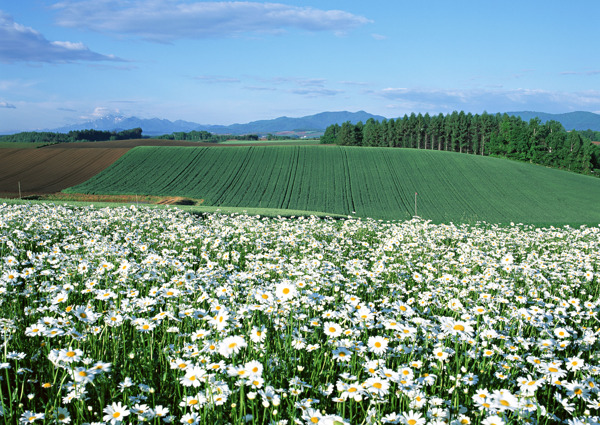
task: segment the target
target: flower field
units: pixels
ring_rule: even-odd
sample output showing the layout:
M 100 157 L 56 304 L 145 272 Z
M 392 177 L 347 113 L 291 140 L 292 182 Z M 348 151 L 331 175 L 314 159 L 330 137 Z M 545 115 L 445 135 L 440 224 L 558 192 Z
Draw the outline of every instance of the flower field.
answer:
M 600 227 L 538 229 L 523 225 L 436 225 L 420 220 L 390 223 L 368 219 L 267 218 L 215 214 L 196 216 L 174 209 L 68 207 L 48 204 L 4 205 L 0 205 L 0 316 L 3 345 L 0 356 L 1 423 L 78 424 L 315 424 L 591 424 L 598 423 L 600 367 L 598 276 L 600 259 Z

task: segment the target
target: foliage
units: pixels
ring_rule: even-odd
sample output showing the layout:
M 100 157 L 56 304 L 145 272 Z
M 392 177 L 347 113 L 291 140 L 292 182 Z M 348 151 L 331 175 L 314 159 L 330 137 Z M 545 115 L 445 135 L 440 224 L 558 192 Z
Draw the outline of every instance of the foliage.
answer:
M 417 192 L 417 215 L 438 222 L 474 222 L 481 219 L 490 222 L 559 223 L 600 223 L 600 212 L 597 201 L 600 197 L 600 179 L 502 159 L 426 150 L 324 146 L 253 147 L 139 147 L 130 151 L 105 170 L 84 183 L 66 190 L 72 193 L 161 195 L 186 197 L 205 200 L 202 205 L 307 210 L 385 219 L 407 219 L 415 215 L 415 192 Z
M 336 124 L 328 127 L 321 139 L 322 143 L 346 146 L 378 146 L 411 148 L 431 150 L 440 150 L 481 155 L 493 155 L 581 173 L 599 175 L 594 170 L 600 168 L 600 147 L 592 144 L 590 138 L 598 138 L 599 132 L 580 132 L 572 131 L 567 133 L 558 121 L 549 121 L 543 124 L 539 119 L 531 119 L 528 124 L 519 117 L 499 114 L 493 115 L 484 113 L 480 115 L 455 111 L 447 115 L 411 114 L 402 118 L 379 121 L 369 119 L 365 124 L 345 122 L 340 126 Z
M 71 131 L 67 133 L 41 132 L 23 132 L 11 135 L 0 136 L 0 142 L 31 143 L 45 143 L 49 144 L 58 143 L 81 142 L 86 141 L 91 142 L 96 141 L 119 140 L 138 139 L 142 137 L 142 128 L 135 128 L 133 129 L 125 130 L 118 132 L 112 131 L 102 131 L 91 129 Z
M 189 132 L 175 132 L 168 134 L 155 137 L 157 139 L 175 140 L 196 141 L 211 143 L 216 143 L 228 140 L 233 140 L 256 141 L 260 138 L 256 134 L 236 135 L 220 135 L 211 133 L 207 131 L 191 131 Z
M 600 131 L 595 131 L 588 129 L 589 130 L 578 131 L 578 132 L 582 137 L 587 138 L 593 141 L 600 141 Z

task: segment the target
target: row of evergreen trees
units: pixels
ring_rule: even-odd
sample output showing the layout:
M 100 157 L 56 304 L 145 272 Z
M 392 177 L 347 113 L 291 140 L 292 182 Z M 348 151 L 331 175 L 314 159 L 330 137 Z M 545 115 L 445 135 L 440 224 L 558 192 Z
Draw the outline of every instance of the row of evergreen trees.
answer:
M 485 112 L 481 115 L 455 111 L 446 115 L 413 114 L 396 119 L 385 120 L 381 122 L 371 119 L 364 123 L 353 124 L 349 122 L 329 126 L 321 138 L 321 143 L 349 146 L 375 146 L 441 150 L 471 154 L 499 156 L 573 171 L 585 174 L 600 174 L 600 147 L 592 143 L 589 138 L 576 131 L 567 132 L 559 122 L 555 121 L 542 122 L 536 118 L 526 122 L 519 117 L 505 114 L 489 114 Z M 585 135 L 596 134 L 588 130 Z

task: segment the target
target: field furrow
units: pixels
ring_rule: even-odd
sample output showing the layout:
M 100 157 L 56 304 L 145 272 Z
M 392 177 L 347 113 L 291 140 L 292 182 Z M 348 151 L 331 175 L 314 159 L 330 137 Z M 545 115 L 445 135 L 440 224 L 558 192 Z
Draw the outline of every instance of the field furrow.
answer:
M 408 219 L 415 213 L 415 192 L 417 192 L 417 216 L 436 221 L 470 221 L 541 223 L 599 223 L 600 216 L 600 179 L 501 159 L 446 152 L 404 149 L 303 146 L 284 146 L 280 147 L 211 147 L 199 148 L 177 147 L 143 147 L 134 149 L 106 170 L 82 184 L 71 188 L 68 192 L 176 196 L 203 199 L 203 205 L 257 208 L 277 208 L 318 211 L 391 220 Z

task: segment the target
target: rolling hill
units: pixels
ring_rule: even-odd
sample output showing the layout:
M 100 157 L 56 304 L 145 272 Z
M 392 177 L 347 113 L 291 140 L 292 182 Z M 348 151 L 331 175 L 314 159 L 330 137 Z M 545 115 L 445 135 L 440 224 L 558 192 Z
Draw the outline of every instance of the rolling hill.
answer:
M 287 209 L 326 212 L 389 220 L 409 219 L 415 214 L 415 192 L 417 203 L 417 215 L 438 222 L 466 222 L 482 221 L 503 223 L 516 222 L 543 224 L 569 223 L 573 224 L 600 223 L 600 179 L 534 165 L 501 159 L 437 151 L 382 148 L 359 148 L 332 146 L 287 146 L 280 147 L 139 147 L 131 150 L 112 165 L 86 182 L 65 190 L 70 193 L 164 195 L 202 199 L 203 205 Z

